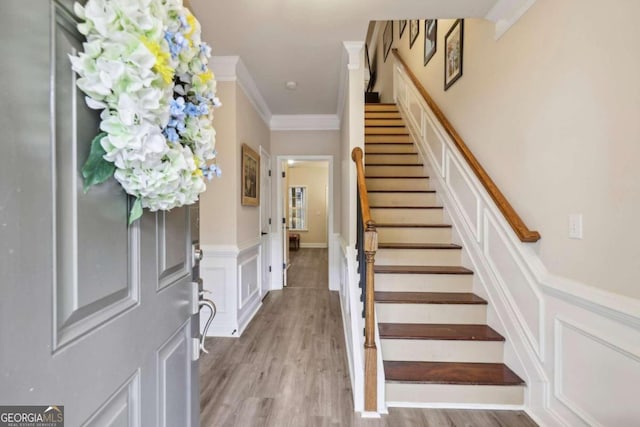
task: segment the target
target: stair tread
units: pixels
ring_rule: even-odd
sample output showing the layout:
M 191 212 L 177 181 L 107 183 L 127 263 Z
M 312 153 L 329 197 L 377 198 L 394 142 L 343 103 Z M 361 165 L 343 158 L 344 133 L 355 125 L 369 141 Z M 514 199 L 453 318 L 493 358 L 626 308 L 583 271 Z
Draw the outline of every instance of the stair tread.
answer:
M 416 362 L 394 361 L 384 361 L 384 369 L 387 382 L 403 382 L 429 384 L 489 385 L 516 386 L 525 384 L 522 379 L 504 364 L 498 363 L 470 363 L 448 362 Z
M 379 323 L 379 334 L 382 339 L 405 339 L 428 340 L 450 340 L 473 341 L 505 341 L 504 337 L 487 325 L 445 324 L 419 324 L 397 323 Z
M 473 271 L 461 266 L 416 266 L 410 265 L 406 266 L 396 265 L 374 265 L 374 272 L 380 274 L 441 274 L 464 275 L 469 275 L 473 274 Z
M 434 249 L 457 250 L 462 249 L 462 246 L 456 244 L 438 243 L 379 243 L 378 248 L 381 249 Z
M 365 166 L 371 167 L 375 166 L 378 167 L 382 166 L 383 167 L 395 167 L 399 166 L 406 167 L 422 167 L 424 163 L 414 163 L 410 164 L 400 163 L 395 163 L 375 164 L 368 164 L 368 166 L 365 162 Z
M 435 190 L 368 190 L 367 193 L 434 193 L 437 191 Z
M 374 175 L 367 175 L 366 174 L 365 179 L 429 179 L 429 176 L 394 176 Z
M 370 209 L 444 209 L 443 206 L 370 206 Z
M 406 223 L 408 224 L 402 223 L 378 223 L 375 225 L 379 228 L 449 228 L 453 227 L 449 224 L 414 224 Z
M 413 152 L 414 153 L 408 152 L 374 152 L 372 153 L 366 153 L 367 156 L 379 156 L 396 155 L 394 156 L 403 155 L 408 155 L 415 156 L 419 153 Z
M 434 292 L 399 292 L 375 291 L 375 302 L 380 303 L 417 304 L 459 304 L 486 305 L 487 301 L 472 293 Z
M 365 142 L 365 147 L 366 149 L 366 145 L 376 146 L 379 145 L 413 145 L 413 142 L 391 142 L 383 143 L 377 142 L 379 143 L 371 142 Z

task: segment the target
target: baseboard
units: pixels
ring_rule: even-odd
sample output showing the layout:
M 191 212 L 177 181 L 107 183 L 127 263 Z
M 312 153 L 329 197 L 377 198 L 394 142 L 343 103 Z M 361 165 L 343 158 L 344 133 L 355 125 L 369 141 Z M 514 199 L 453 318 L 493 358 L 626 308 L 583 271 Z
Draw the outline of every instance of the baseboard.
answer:
M 398 402 L 390 401 L 386 403 L 387 407 L 408 408 L 435 409 L 458 409 L 481 410 L 523 410 L 525 409 L 524 405 L 505 405 L 483 404 L 470 404 L 448 403 L 427 403 L 405 402 Z
M 328 246 L 329 245 L 325 242 L 326 243 L 300 243 L 300 248 L 327 248 Z

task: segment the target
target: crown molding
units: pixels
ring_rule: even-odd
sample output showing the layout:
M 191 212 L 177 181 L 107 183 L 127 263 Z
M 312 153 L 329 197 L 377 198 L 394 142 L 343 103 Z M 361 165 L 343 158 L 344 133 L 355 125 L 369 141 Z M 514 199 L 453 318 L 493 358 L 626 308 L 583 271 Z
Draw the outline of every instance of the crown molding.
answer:
M 523 16 L 530 7 L 534 4 L 536 0 L 498 0 L 485 16 L 487 20 L 494 22 L 495 26 L 495 32 L 494 37 L 496 41 Z
M 249 100 L 266 125 L 270 125 L 272 114 L 268 106 L 257 87 L 255 82 L 248 70 L 239 56 L 215 56 L 211 58 L 210 66 L 214 73 L 216 80 L 220 82 L 225 82 L 232 81 L 237 83 L 247 96 Z
M 340 120 L 338 116 L 334 114 L 326 114 L 322 115 L 318 114 L 301 114 L 297 115 L 272 115 L 270 123 L 270 127 L 272 131 L 299 130 L 340 130 Z

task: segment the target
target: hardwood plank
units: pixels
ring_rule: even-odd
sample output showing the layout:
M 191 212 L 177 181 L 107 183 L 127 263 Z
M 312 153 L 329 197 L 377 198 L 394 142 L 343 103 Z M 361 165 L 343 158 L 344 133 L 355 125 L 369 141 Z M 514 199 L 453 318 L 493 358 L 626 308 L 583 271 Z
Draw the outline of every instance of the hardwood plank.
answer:
M 474 272 L 464 267 L 454 266 L 407 266 L 391 265 L 393 266 L 375 265 L 374 272 L 378 274 L 441 274 L 470 275 Z
M 379 323 L 379 330 L 380 337 L 386 339 L 414 339 L 437 340 L 459 340 L 482 341 L 505 341 L 504 337 L 493 329 L 486 325 L 450 324 L 418 324 L 396 323 Z
M 487 301 L 472 293 L 429 292 L 381 292 L 375 292 L 375 299 L 376 303 L 416 304 L 461 304 L 486 305 Z
M 385 361 L 384 366 L 387 382 L 404 382 L 434 384 L 495 385 L 521 385 L 525 382 L 504 364 L 496 363 L 469 363 L 447 362 L 419 362 Z

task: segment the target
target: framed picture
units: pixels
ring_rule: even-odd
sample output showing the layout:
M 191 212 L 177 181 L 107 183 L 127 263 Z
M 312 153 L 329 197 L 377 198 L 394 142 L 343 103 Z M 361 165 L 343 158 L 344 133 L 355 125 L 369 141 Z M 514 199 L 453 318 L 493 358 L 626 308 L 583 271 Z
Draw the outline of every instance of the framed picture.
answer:
M 463 41 L 464 37 L 463 30 L 463 19 L 457 19 L 445 36 L 444 85 L 444 89 L 446 90 L 450 87 L 462 76 L 463 70 Z
M 246 144 L 242 144 L 241 181 L 241 205 L 246 206 L 258 206 L 260 201 L 260 158 L 259 154 Z
M 410 47 L 411 49 L 416 40 L 419 34 L 419 20 L 410 20 Z
M 425 20 L 424 41 L 424 66 L 428 65 L 427 64 L 434 55 L 436 51 L 437 45 L 437 20 L 433 19 L 429 20 Z
M 400 20 L 399 23 L 399 38 L 401 38 L 405 30 L 407 24 L 407 20 Z
M 393 42 L 393 21 L 387 21 L 383 34 L 383 51 L 384 61 L 386 62 L 387 57 L 391 49 Z

